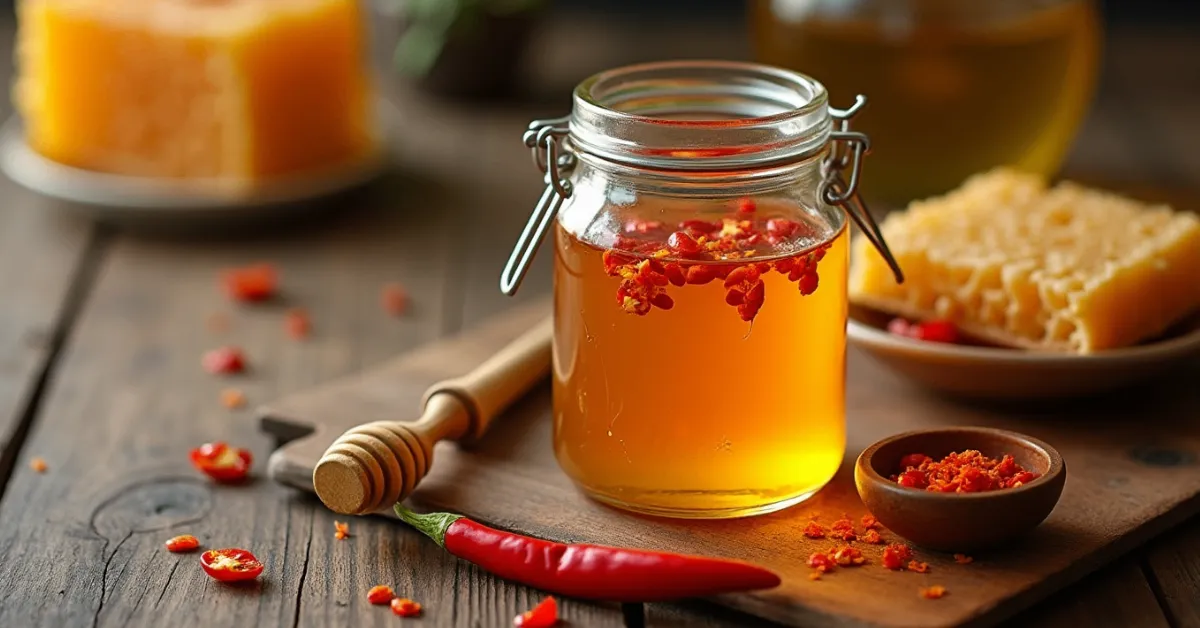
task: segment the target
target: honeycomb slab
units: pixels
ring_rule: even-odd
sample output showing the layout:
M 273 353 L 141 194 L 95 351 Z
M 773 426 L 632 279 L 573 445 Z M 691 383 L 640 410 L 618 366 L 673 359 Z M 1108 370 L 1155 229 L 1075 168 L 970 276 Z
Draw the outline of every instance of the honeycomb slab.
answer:
M 854 243 L 849 296 L 853 303 L 895 315 L 918 319 L 948 318 L 969 334 L 1000 345 L 1033 350 L 1086 354 L 1132 345 L 1156 337 L 1200 308 L 1200 221 L 1195 214 L 1174 211 L 1168 206 L 1147 204 L 1066 181 L 1051 187 L 1041 178 L 1004 168 L 974 176 L 948 194 L 917 202 L 885 219 L 881 230 L 906 274 L 905 284 L 896 285 L 885 262 L 863 239 Z

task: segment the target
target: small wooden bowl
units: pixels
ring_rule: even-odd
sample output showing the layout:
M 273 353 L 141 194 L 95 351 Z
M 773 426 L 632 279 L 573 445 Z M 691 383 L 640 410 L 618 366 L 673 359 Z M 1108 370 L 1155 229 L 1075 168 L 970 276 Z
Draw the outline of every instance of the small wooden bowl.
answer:
M 865 449 L 856 461 L 855 479 L 859 495 L 869 511 L 888 529 L 919 546 L 944 552 L 966 552 L 997 546 L 1037 527 L 1052 511 L 1060 498 L 1066 478 L 1066 467 L 1059 453 L 1043 441 L 1014 432 L 999 429 L 958 427 L 907 432 L 884 439 Z M 900 459 L 909 453 L 922 453 L 938 459 L 951 452 L 975 449 L 992 458 L 1010 454 L 1023 467 L 1040 475 L 1037 479 L 1017 488 L 975 493 L 940 493 L 902 487 L 887 477 L 897 471 Z

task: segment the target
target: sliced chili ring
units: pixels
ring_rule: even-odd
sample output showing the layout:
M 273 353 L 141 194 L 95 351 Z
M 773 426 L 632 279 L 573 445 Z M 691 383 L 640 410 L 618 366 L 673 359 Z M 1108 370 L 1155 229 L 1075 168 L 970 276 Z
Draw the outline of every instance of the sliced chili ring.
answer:
M 230 447 L 225 442 L 219 442 L 207 443 L 191 451 L 190 458 L 195 467 L 216 481 L 229 483 L 242 481 L 246 478 L 253 461 L 253 457 L 250 451 L 239 447 Z
M 252 553 L 246 550 L 237 548 L 207 550 L 200 557 L 201 566 L 207 575 L 221 582 L 235 582 L 255 579 L 262 573 L 264 566 Z

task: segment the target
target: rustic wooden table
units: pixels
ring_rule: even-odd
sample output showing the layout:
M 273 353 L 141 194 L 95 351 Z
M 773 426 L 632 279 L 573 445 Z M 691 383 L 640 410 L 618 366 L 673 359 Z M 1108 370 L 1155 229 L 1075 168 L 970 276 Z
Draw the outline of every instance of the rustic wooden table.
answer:
M 502 626 L 541 599 L 539 592 L 497 580 L 447 555 L 423 537 L 389 520 L 354 518 L 351 539 L 334 540 L 333 515 L 313 498 L 275 485 L 261 476 L 273 444 L 257 430 L 249 410 L 226 411 L 217 400 L 225 383 L 202 373 L 198 356 L 218 343 L 240 343 L 249 354 L 253 372 L 237 382 L 254 404 L 360 369 L 434 337 L 465 327 L 513 303 L 497 291 L 497 276 L 521 222 L 541 189 L 519 136 L 528 119 L 565 113 L 569 86 L 584 72 L 654 56 L 742 56 L 745 48 L 714 27 L 711 32 L 652 36 L 648 27 L 613 30 L 579 23 L 547 31 L 537 46 L 539 91 L 554 98 L 482 108 L 430 102 L 402 93 L 395 96 L 404 125 L 397 142 L 397 173 L 341 201 L 332 213 L 261 233 L 188 238 L 149 236 L 65 218 L 54 203 L 0 179 L 0 610 L 0 626 L 394 625 L 398 619 L 364 601 L 368 586 L 388 582 L 426 606 L 423 625 Z M 1069 174 L 1117 188 L 1198 206 L 1195 181 L 1200 180 L 1199 54 L 1194 34 L 1182 30 L 1112 36 L 1100 97 L 1070 160 Z M 1200 626 L 1200 520 L 1193 520 L 1013 620 L 1015 625 Z M 760 625 L 750 618 L 702 604 L 626 608 L 562 601 L 563 613 L 573 626 Z M 167 554 L 161 546 L 166 537 L 187 531 L 210 543 L 251 548 L 268 564 L 265 575 L 251 589 L 218 586 L 201 573 L 193 556 Z M 246 487 L 216 488 L 197 476 L 186 460 L 189 448 L 214 438 L 247 444 L 260 462 L 258 479 Z M 268 259 L 281 268 L 285 304 L 235 309 L 221 297 L 215 280 L 221 267 Z M 381 314 L 377 292 L 388 281 L 401 281 L 414 297 L 410 315 L 398 320 Z M 314 320 L 314 336 L 306 342 L 288 341 L 280 322 L 283 307 L 306 306 Z M 549 290 L 547 256 L 540 257 L 518 301 Z M 227 312 L 233 325 L 224 335 L 210 331 L 205 322 L 216 312 Z M 45 458 L 50 468 L 42 475 L 29 468 L 33 457 Z M 0 48 L 9 51 L 12 25 L 7 23 Z M 656 40 L 659 49 L 627 42 Z

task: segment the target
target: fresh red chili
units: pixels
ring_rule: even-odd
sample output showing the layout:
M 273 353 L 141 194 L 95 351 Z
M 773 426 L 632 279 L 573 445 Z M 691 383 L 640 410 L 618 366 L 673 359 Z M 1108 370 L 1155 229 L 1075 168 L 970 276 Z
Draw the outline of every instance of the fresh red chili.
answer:
M 247 476 L 253 460 L 251 452 L 243 448 L 231 447 L 223 442 L 216 442 L 205 444 L 191 451 L 190 456 L 192 462 L 195 467 L 216 481 L 229 483 L 243 481 Z
M 211 577 L 222 582 L 233 582 L 249 580 L 256 578 L 262 573 L 264 567 L 251 552 L 243 549 L 230 548 L 205 551 L 200 558 L 202 569 Z
M 461 516 L 449 513 L 416 514 L 397 503 L 394 510 L 400 518 L 428 536 L 452 554 L 468 561 L 495 575 L 559 595 L 588 599 L 627 602 L 653 602 L 714 595 L 729 592 L 772 588 L 780 584 L 780 577 L 769 570 L 744 562 L 698 556 L 585 544 L 561 544 L 496 530 Z
M 534 608 L 519 615 L 514 618 L 513 625 L 518 628 L 551 628 L 558 624 L 557 601 L 551 596 L 547 596 Z

